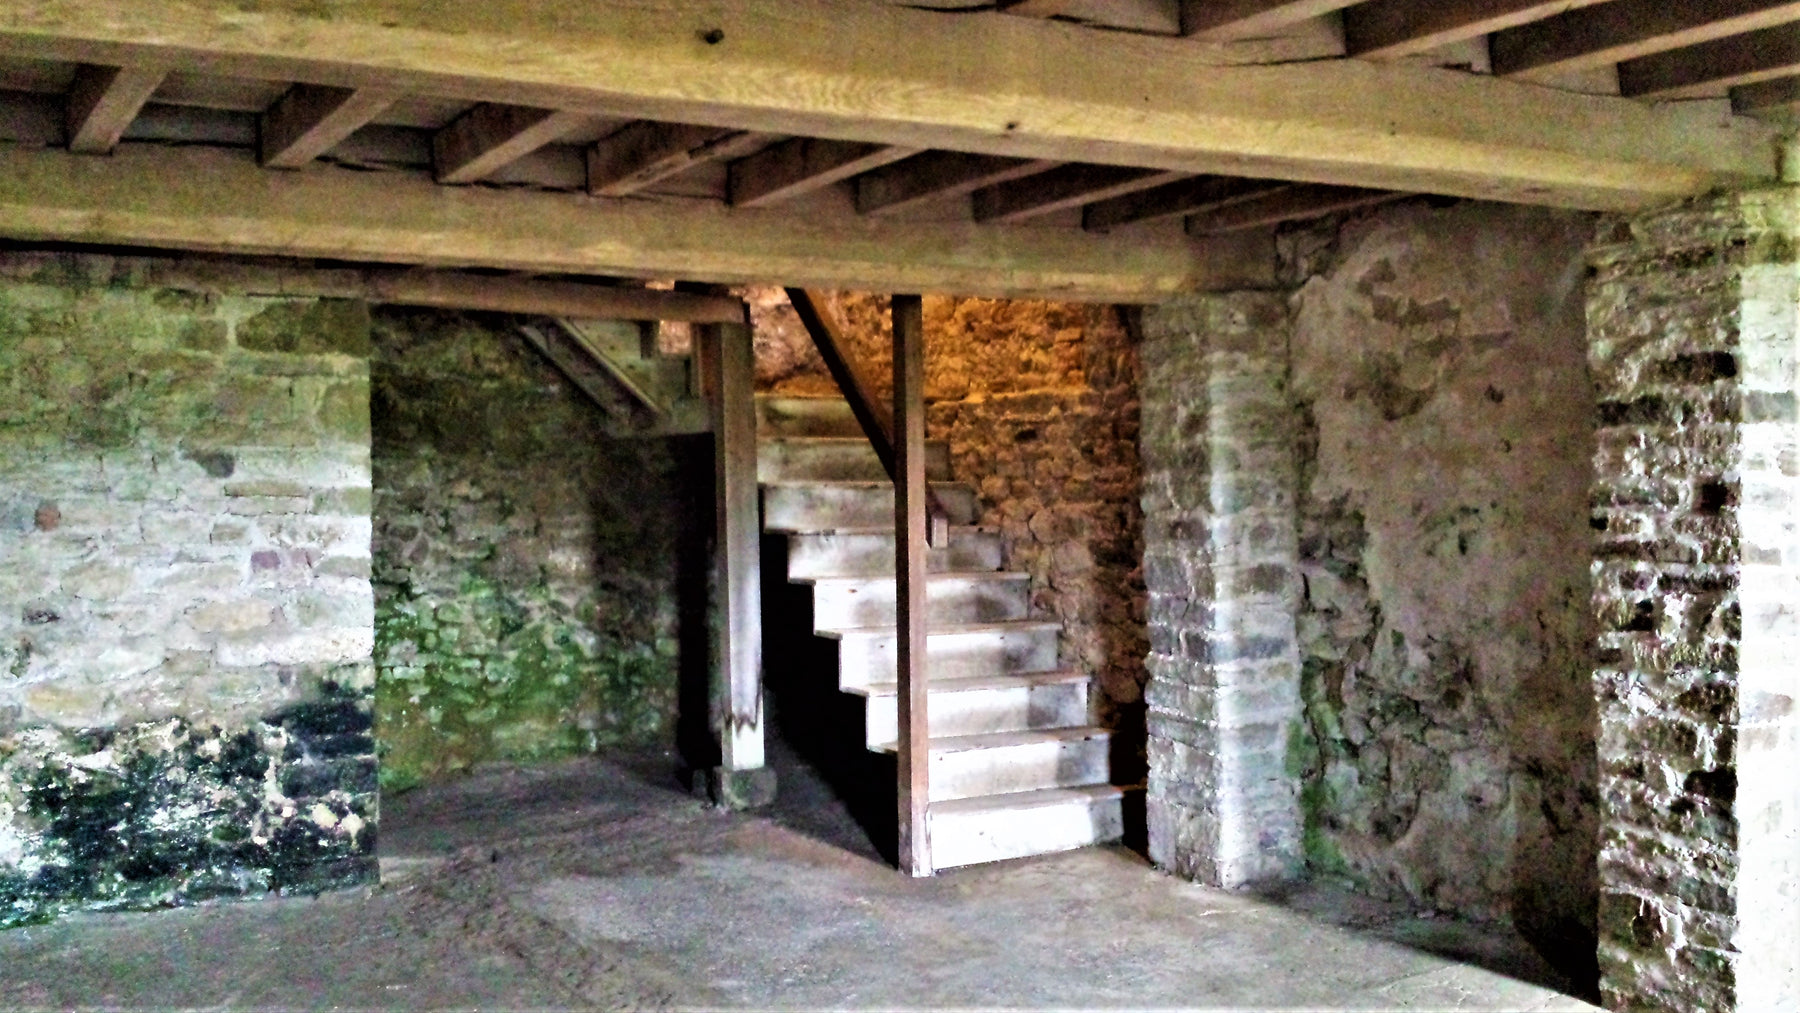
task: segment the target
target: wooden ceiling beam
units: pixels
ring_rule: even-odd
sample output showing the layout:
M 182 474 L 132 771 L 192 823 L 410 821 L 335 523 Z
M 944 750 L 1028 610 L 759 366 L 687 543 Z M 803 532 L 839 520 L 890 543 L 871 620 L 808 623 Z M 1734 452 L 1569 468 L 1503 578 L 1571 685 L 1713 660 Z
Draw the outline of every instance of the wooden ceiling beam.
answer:
M 366 271 L 366 299 L 391 304 L 586 319 L 654 320 L 699 323 L 746 323 L 746 306 L 740 299 L 697 293 L 573 282 L 497 277 L 462 272 L 420 269 Z
M 1346 49 L 1350 56 L 1371 59 L 1390 59 L 1409 56 L 1532 22 L 1604 0 L 1375 0 L 1348 8 L 1344 15 Z
M 167 75 L 167 67 L 148 65 L 118 67 L 84 63 L 78 67 L 66 99 L 66 134 L 69 150 L 82 154 L 103 154 L 110 152 Z
M 735 159 L 750 154 L 754 147 L 767 141 L 760 135 L 723 128 L 644 121 L 632 122 L 589 148 L 587 158 L 587 188 L 592 195 L 615 197 L 633 194 L 708 162 Z
M 1182 33 L 1205 41 L 1224 42 L 1269 35 L 1316 17 L 1324 16 L 1351 6 L 1360 0 L 1182 0 Z
M 300 168 L 326 152 L 389 108 L 402 94 L 399 90 L 379 88 L 350 88 L 297 84 L 258 117 L 259 160 L 267 168 Z
M 1209 174 L 1277 178 L 1601 210 L 1635 210 L 1710 191 L 1775 178 L 1774 127 L 1748 119 L 1704 120 L 1687 111 L 1397 63 L 1329 59 L 1265 66 L 1220 66 L 1217 52 L 1189 40 L 1123 32 L 1092 32 L 1034 18 L 949 14 L 860 0 L 636 0 L 628 4 L 554 4 L 517 0 L 448 5 L 428 0 L 261 0 L 247 13 L 239 0 L 59 0 L 54 4 L 0 4 L 0 56 L 110 65 L 183 63 L 220 75 L 347 86 L 378 85 L 423 95 L 885 145 Z
M 1230 203 L 1188 218 L 1186 228 L 1188 233 L 1195 236 L 1218 235 L 1292 222 L 1315 219 L 1331 214 L 1385 204 L 1412 196 L 1406 193 L 1359 188 L 1315 185 L 1289 185 L 1251 199 Z
M 1621 62 L 1618 69 L 1621 94 L 1638 98 L 1675 98 L 1715 89 L 1747 85 L 1800 74 L 1800 25 L 1789 24 Z
M 1035 160 L 940 151 L 924 153 L 856 177 L 856 208 L 860 214 L 895 213 L 924 203 L 965 196 L 981 188 L 1021 179 L 1053 169 L 1060 163 L 1048 160 Z
M 1490 40 L 1493 73 L 1503 76 L 1531 78 L 1596 68 L 1800 20 L 1800 2 L 1789 0 L 1684 0 L 1678 4 L 1664 0 L 1616 0 L 1596 6 L 1578 9 L 1523 26 L 1495 33 Z
M 435 133 L 432 141 L 435 177 L 442 184 L 465 184 L 479 181 L 505 166 L 558 139 L 590 121 L 590 117 L 576 112 L 481 102 Z
M 895 146 L 799 137 L 781 142 L 751 156 L 732 162 L 728 167 L 728 203 L 738 207 L 764 207 L 814 191 L 917 154 L 917 149 Z
M 1083 229 L 1094 232 L 1104 232 L 1114 228 L 1136 223 L 1183 216 L 1266 194 L 1275 189 L 1284 189 L 1291 185 L 1283 182 L 1232 177 L 1203 176 L 1177 181 L 1134 193 L 1086 205 L 1083 210 Z
M 973 220 L 983 223 L 1013 223 L 1155 187 L 1182 177 L 1182 173 L 1104 165 L 1070 164 L 1028 178 L 986 187 L 973 191 Z
M 542 191 L 436 185 L 423 172 L 366 172 L 319 163 L 307 172 L 277 173 L 262 170 L 247 151 L 126 143 L 105 160 L 54 149 L 0 146 L 0 237 L 33 242 L 62 242 L 454 268 L 479 267 L 550 274 L 685 279 L 726 284 L 778 281 L 827 288 L 1134 303 L 1156 301 L 1253 273 L 1240 256 L 1182 235 L 1111 237 L 1061 230 L 977 226 L 972 223 L 917 223 L 823 207 L 802 215 L 697 202 L 618 201 Z

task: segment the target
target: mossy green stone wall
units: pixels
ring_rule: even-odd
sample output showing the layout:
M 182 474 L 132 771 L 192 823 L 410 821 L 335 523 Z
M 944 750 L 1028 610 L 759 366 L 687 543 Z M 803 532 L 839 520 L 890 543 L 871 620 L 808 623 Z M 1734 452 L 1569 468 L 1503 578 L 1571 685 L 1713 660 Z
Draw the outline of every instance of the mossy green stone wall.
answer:
M 68 254 L 0 253 L 0 928 L 76 909 L 156 906 L 268 891 L 312 891 L 375 877 L 376 761 L 370 727 L 372 606 L 369 582 L 368 309 L 355 301 L 264 297 L 245 287 L 170 288 L 146 261 Z
M 694 515 L 690 473 L 710 467 L 705 441 L 608 437 L 597 409 L 517 336 L 515 320 L 502 316 L 380 309 L 375 315 L 373 364 L 377 709 L 385 788 L 400 789 L 490 760 L 531 760 L 587 752 L 606 745 L 669 745 L 673 735 L 678 663 L 677 565 L 682 546 L 706 538 L 707 517 Z

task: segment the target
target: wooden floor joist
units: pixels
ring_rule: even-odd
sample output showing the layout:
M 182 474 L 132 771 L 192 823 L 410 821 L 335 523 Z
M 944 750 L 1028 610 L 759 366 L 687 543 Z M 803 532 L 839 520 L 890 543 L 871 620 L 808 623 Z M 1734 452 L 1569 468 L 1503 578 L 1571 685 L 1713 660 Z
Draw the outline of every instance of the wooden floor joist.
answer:
M 1013 223 L 1155 187 L 1181 178 L 1183 174 L 1114 166 L 1070 164 L 1028 178 L 982 188 L 973 194 L 973 216 L 978 223 Z
M 1494 74 L 1505 76 L 1533 77 L 1601 67 L 1800 20 L 1800 3 L 1793 0 L 1685 0 L 1679 4 L 1663 0 L 1615 0 L 1597 6 L 1580 8 L 1541 21 L 1495 33 L 1489 41 Z
M 926 152 L 858 177 L 855 181 L 857 211 L 864 214 L 893 213 L 927 202 L 967 195 L 979 189 L 1035 175 L 1056 167 L 1056 162 L 948 152 Z
M 166 67 L 154 65 L 114 66 L 83 64 L 77 70 L 66 101 L 66 135 L 69 150 L 84 154 L 102 154 L 111 151 L 166 75 Z
M 424 173 L 362 172 L 321 164 L 298 174 L 259 169 L 250 152 L 126 143 L 105 160 L 55 150 L 0 146 L 0 238 L 452 267 L 474 265 L 531 272 L 690 279 L 738 285 L 774 278 L 827 288 L 912 289 L 971 295 L 1053 298 L 1129 303 L 1152 302 L 1214 284 L 1243 269 L 1234 256 L 1177 234 L 1113 238 L 1059 230 L 918 223 L 819 208 L 804 214 L 727 208 L 711 204 L 612 200 L 577 194 L 437 186 Z
M 1730 94 L 1734 111 L 1742 115 L 1764 115 L 1780 112 L 1791 116 L 1800 112 L 1800 77 L 1789 77 L 1732 88 Z
M 1182 33 L 1207 41 L 1222 42 L 1268 34 L 1349 7 L 1359 0 L 1182 0 Z
M 1126 225 L 1186 215 L 1225 204 L 1252 198 L 1291 185 L 1279 182 L 1231 177 L 1206 176 L 1180 180 L 1150 189 L 1088 205 L 1083 210 L 1083 229 L 1100 232 Z
M 1573 8 L 1605 0 L 1373 0 L 1349 8 L 1344 15 L 1346 49 L 1352 57 L 1386 59 L 1413 55 L 1535 21 Z
M 1312 185 L 1288 185 L 1245 200 L 1224 203 L 1213 209 L 1187 218 L 1187 232 L 1199 236 L 1226 234 L 1290 222 L 1319 218 L 1331 214 L 1375 206 L 1407 198 L 1410 194 L 1359 188 Z
M 1622 62 L 1618 67 L 1620 90 L 1623 95 L 1642 98 L 1675 98 L 1706 90 L 1752 84 L 1800 74 L 1800 24 L 1789 24 Z
M 588 117 L 565 111 L 482 102 L 433 135 L 434 172 L 439 183 L 460 184 L 481 180 L 513 162 L 560 138 L 587 121 Z
M 498 0 L 452 5 L 422 0 L 261 0 L 248 12 L 238 0 L 60 0 L 0 6 L 0 55 L 116 66 L 202 60 L 213 74 L 352 87 L 376 85 L 447 98 L 902 147 L 1150 168 L 1170 172 L 1264 177 L 1609 210 L 1637 209 L 1727 186 L 1773 179 L 1776 162 L 1770 127 L 1740 120 L 1705 125 L 1684 111 L 1403 64 L 1331 59 L 1273 66 L 1219 66 L 1217 52 L 1190 39 L 1093 30 L 1042 18 L 994 17 L 971 32 L 968 18 L 858 0 L 651 0 L 622 4 Z
M 1174 35 L 1180 32 L 1180 0 L 997 0 L 997 9 L 1005 13 L 1038 18 L 1059 18 L 1082 24 L 1129 31 Z
M 643 190 L 706 162 L 744 157 L 765 140 L 758 135 L 723 128 L 641 121 L 630 124 L 590 147 L 587 162 L 587 189 L 596 196 L 623 196 Z
M 259 157 L 264 166 L 274 168 L 298 168 L 323 154 L 391 106 L 401 95 L 397 90 L 376 88 L 345 88 L 297 84 L 260 116 L 258 133 Z
M 794 198 L 916 154 L 916 149 L 882 145 L 809 138 L 791 138 L 756 154 L 731 163 L 729 167 L 728 202 L 737 207 L 763 207 Z

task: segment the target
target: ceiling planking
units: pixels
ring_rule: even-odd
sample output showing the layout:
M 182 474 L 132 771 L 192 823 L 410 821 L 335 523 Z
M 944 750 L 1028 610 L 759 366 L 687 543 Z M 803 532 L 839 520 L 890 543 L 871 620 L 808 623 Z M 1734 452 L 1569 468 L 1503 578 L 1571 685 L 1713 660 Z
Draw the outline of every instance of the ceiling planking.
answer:
M 375 0 L 349 0 L 337 24 L 312 24 L 305 0 L 274 0 L 263 26 L 220 37 L 204 24 L 227 0 L 145 0 L 95 31 L 34 27 L 30 13 L 0 11 L 0 140 L 102 153 L 123 144 L 193 144 L 257 150 L 266 167 L 293 170 L 330 163 L 481 187 L 586 192 L 601 200 L 698 202 L 800 214 L 819 190 L 838 192 L 847 215 L 1102 234 L 1174 222 L 1198 236 L 1305 220 L 1423 192 L 1599 208 L 1644 206 L 1716 185 L 1767 178 L 1757 132 L 1718 110 L 1670 116 L 1622 99 L 1555 98 L 1564 88 L 1657 98 L 1733 97 L 1737 112 L 1783 119 L 1800 110 L 1800 65 L 1793 61 L 1800 3 L 1769 0 L 1361 0 L 1020 0 L 958 7 L 956 0 L 911 3 L 891 21 L 859 12 L 878 0 L 645 0 L 629 15 L 598 14 L 564 36 L 545 36 L 514 0 L 498 0 L 443 27 L 404 14 L 427 0 L 394 0 L 403 15 L 374 34 L 403 27 L 435 62 L 433 72 L 392 69 L 418 60 L 358 51 L 353 23 Z M 850 82 L 854 64 L 828 53 L 802 73 L 838 74 L 830 112 L 812 95 L 759 94 L 760 112 L 707 81 L 659 93 L 660 83 L 598 73 L 565 77 L 564 68 L 631 40 L 702 68 L 716 54 L 747 73 L 750 90 L 788 86 L 756 62 L 807 37 L 809 9 L 840 28 L 820 39 L 893 31 L 1005 87 L 1040 89 L 1002 97 L 1021 111 L 1002 137 L 970 130 L 963 111 L 924 122 Z M 1113 99 L 1103 76 L 1114 66 L 1137 68 L 1119 86 L 1164 86 L 1184 93 L 1148 111 L 1176 130 L 1119 137 L 1118 120 L 1034 134 L 1030 117 Z M 455 61 L 480 59 L 467 45 L 511 18 L 524 28 L 504 62 L 517 77 L 454 78 Z M 723 12 L 722 40 L 671 49 L 643 19 L 659 10 L 683 18 Z M 935 77 L 931 60 L 898 61 L 901 86 L 938 104 L 980 81 Z M 1225 144 L 1181 132 L 1182 103 L 1202 117 L 1239 116 L 1242 132 Z M 1310 132 L 1334 162 L 1267 149 L 1263 136 Z M 1408 146 L 1364 130 L 1362 106 L 1381 113 Z M 1277 94 L 1286 83 L 1303 94 L 1325 96 L 1319 114 Z M 1240 102 L 1220 100 L 1205 79 L 1239 79 Z M 1491 71 L 1532 84 L 1469 87 Z M 1352 52 L 1396 69 L 1363 73 Z M 1067 63 L 1040 80 L 1032 66 Z

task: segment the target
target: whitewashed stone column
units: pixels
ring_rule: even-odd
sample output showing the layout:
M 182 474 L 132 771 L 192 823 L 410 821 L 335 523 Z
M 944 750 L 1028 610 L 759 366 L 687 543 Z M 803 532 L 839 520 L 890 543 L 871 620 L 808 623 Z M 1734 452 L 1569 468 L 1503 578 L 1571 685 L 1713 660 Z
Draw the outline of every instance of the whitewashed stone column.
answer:
M 1141 440 L 1144 472 L 1145 574 L 1149 595 L 1148 812 L 1150 853 L 1156 864 L 1209 884 L 1227 887 L 1296 874 L 1302 865 L 1297 778 L 1287 770 L 1288 745 L 1301 717 L 1299 664 L 1295 627 L 1297 576 L 1295 427 L 1287 387 L 1289 311 L 1285 298 L 1268 292 L 1190 297 L 1146 312 Z

